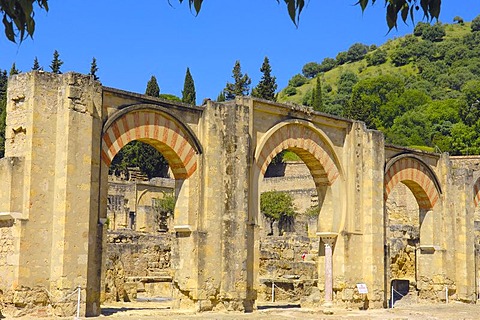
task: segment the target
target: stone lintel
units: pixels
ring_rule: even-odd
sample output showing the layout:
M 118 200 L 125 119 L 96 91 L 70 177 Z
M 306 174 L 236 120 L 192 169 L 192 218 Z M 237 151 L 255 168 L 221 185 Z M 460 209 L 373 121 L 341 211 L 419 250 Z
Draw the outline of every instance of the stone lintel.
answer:
M 436 251 L 441 251 L 442 249 L 440 246 L 431 244 L 429 244 L 419 245 L 418 249 L 420 249 L 421 253 L 433 253 Z
M 23 220 L 22 217 L 22 213 L 18 212 L 0 212 L 0 221 L 17 220 Z
M 175 232 L 180 233 L 190 233 L 194 230 L 193 229 L 191 225 L 177 225 L 173 227 L 175 231 Z

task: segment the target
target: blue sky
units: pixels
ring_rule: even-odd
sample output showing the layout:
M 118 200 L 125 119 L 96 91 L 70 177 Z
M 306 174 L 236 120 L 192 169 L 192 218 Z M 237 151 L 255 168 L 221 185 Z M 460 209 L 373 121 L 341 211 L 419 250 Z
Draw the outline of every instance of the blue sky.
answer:
M 383 1 L 379 1 L 363 13 L 353 0 L 311 0 L 301 16 L 300 24 L 297 29 L 289 19 L 283 0 L 279 4 L 274 0 L 205 0 L 200 14 L 196 17 L 190 11 L 187 3 L 180 4 L 175 0 L 148 0 L 126 1 L 98 0 L 94 1 L 50 0 L 50 9 L 48 13 L 40 11 L 36 14 L 37 24 L 34 39 L 28 39 L 19 45 L 8 42 L 3 35 L 0 39 L 0 68 L 9 70 L 14 61 L 21 71 L 30 71 L 35 56 L 47 72 L 54 50 L 58 50 L 63 61 L 62 71 L 89 72 L 92 56 L 97 59 L 99 70 L 98 74 L 103 85 L 144 94 L 147 81 L 155 74 L 162 92 L 181 96 L 186 68 L 189 67 L 195 82 L 198 104 L 206 97 L 215 99 L 228 81 L 232 81 L 232 70 L 236 60 L 240 60 L 243 72 L 252 77 L 252 86 L 257 84 L 261 76 L 259 69 L 265 56 L 269 56 L 273 75 L 277 77 L 279 89 L 286 86 L 290 77 L 300 72 L 304 64 L 311 61 L 321 62 L 325 57 L 335 57 L 338 52 L 345 51 L 355 42 L 380 45 L 391 38 L 402 36 L 413 31 L 412 22 L 407 25 L 399 22 L 399 28 L 387 34 Z M 457 14 L 469 22 L 480 13 L 480 0 L 443 0 L 440 22 L 450 23 Z M 422 18 L 418 12 L 417 20 Z

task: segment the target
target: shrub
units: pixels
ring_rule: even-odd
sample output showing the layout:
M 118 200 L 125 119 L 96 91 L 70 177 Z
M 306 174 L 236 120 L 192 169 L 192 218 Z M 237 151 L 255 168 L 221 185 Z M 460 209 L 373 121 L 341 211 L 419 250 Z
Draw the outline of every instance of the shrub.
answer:
M 366 56 L 367 65 L 370 66 L 374 66 L 382 64 L 386 62 L 387 58 L 387 54 L 384 50 L 378 49 L 372 53 Z
M 471 30 L 474 32 L 480 31 L 480 15 L 476 17 L 472 20 L 471 26 Z
M 422 39 L 433 42 L 442 41 L 444 36 L 446 35 L 445 28 L 441 23 L 438 22 L 423 31 L 422 35 Z
M 332 69 L 336 66 L 336 60 L 331 58 L 327 58 L 329 57 L 326 58 L 325 57 L 320 65 L 320 72 L 326 72 Z
M 304 76 L 300 74 L 296 74 L 290 79 L 288 85 L 292 87 L 297 87 L 301 86 L 307 82 L 307 78 Z
M 315 62 L 310 62 L 306 64 L 305 64 L 302 69 L 302 74 L 307 78 L 314 78 L 320 71 L 321 73 L 321 65 Z
M 296 94 L 297 92 L 296 88 L 294 87 L 288 86 L 284 89 L 284 93 L 288 96 L 292 96 Z
M 336 57 L 336 61 L 337 65 L 341 65 L 346 63 L 348 61 L 347 56 L 347 52 L 339 52 Z
M 358 61 L 364 58 L 368 51 L 368 46 L 364 44 L 360 43 L 355 43 L 348 49 L 347 54 L 347 61 Z

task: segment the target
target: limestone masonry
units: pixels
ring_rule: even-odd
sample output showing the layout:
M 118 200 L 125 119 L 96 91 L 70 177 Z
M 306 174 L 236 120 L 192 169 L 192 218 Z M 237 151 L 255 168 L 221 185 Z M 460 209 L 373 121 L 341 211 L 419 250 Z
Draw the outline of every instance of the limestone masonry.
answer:
M 391 302 L 392 289 L 433 301 L 452 300 L 475 302 L 480 292 L 479 247 L 480 157 L 453 157 L 386 145 L 380 132 L 366 129 L 363 123 L 318 113 L 302 106 L 281 104 L 245 97 L 223 103 L 208 102 L 202 107 L 190 106 L 105 87 L 88 76 L 72 73 L 59 75 L 36 71 L 9 78 L 5 156 L 0 163 L 0 287 L 3 303 L 21 308 L 50 305 L 66 314 L 74 307 L 67 298 L 77 287 L 81 288 L 81 315 L 99 315 L 101 298 L 134 296 L 140 286 L 146 292 L 171 290 L 176 308 L 194 307 L 198 310 L 255 310 L 257 299 L 269 299 L 268 287 L 274 281 L 286 292 L 305 297 L 301 303 L 324 305 L 339 304 L 385 307 Z M 108 223 L 129 227 L 129 216 L 107 219 L 108 201 L 108 168 L 113 158 L 125 144 L 134 140 L 149 143 L 161 152 L 170 164 L 177 201 L 173 218 L 164 242 L 147 238 L 144 256 L 132 249 L 138 235 L 109 233 L 108 243 L 124 243 L 122 250 L 110 251 L 108 259 L 103 251 Z M 316 227 L 308 225 L 304 234 L 264 236 L 268 226 L 259 211 L 260 194 L 269 183 L 264 177 L 273 157 L 287 148 L 304 160 L 314 184 L 301 190 L 314 190 L 309 203 L 298 203 L 306 208 L 318 203 L 319 213 Z M 125 266 L 116 263 L 124 254 L 135 255 L 147 273 L 140 278 L 125 274 L 126 283 L 115 283 L 117 275 L 125 272 Z M 148 228 L 150 215 L 143 209 L 153 196 L 146 195 L 144 204 L 136 208 L 137 222 Z M 357 284 L 366 284 L 369 293 L 360 295 Z M 163 186 L 158 186 L 155 192 L 163 192 Z

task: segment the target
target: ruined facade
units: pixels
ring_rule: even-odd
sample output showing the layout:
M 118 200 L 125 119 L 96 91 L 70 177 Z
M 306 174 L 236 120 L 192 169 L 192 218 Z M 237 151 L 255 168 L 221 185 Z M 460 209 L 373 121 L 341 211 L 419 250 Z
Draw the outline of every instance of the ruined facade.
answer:
M 0 261 L 0 288 L 4 294 L 4 301 L 22 306 L 46 301 L 40 297 L 48 291 L 49 299 L 58 301 L 79 285 L 82 289 L 82 314 L 95 315 L 100 313 L 102 244 L 107 218 L 108 166 L 122 147 L 133 139 L 148 143 L 163 154 L 171 166 L 177 200 L 174 214 L 171 259 L 175 307 L 194 307 L 198 310 L 224 309 L 253 311 L 259 290 L 259 235 L 264 227 L 259 212 L 260 186 L 267 168 L 275 155 L 286 149 L 295 152 L 308 167 L 313 178 L 320 208 L 316 235 L 319 243 L 315 264 L 318 276 L 317 287 L 322 294 L 319 303 L 341 303 L 355 300 L 356 284 L 363 283 L 368 287 L 367 297 L 370 307 L 386 306 L 390 296 L 390 284 L 394 277 L 414 277 L 410 273 L 391 268 L 392 256 L 407 261 L 411 251 L 415 252 L 415 289 L 419 295 L 441 300 L 446 287 L 451 300 L 476 301 L 478 272 L 476 265 L 475 212 L 480 196 L 475 156 L 468 164 L 444 154 L 434 154 L 385 145 L 381 132 L 366 129 L 363 123 L 313 112 L 310 108 L 285 105 L 244 97 L 224 103 L 209 102 L 203 107 L 189 106 L 104 87 L 89 77 L 72 73 L 57 75 L 41 72 L 14 75 L 9 82 L 7 108 L 6 157 L 0 160 L 0 187 L 1 237 L 5 244 Z M 407 206 L 403 213 L 391 213 L 384 205 L 403 191 L 397 189 L 397 185 L 405 185 L 419 209 Z M 410 219 L 419 227 L 406 230 L 403 222 Z

